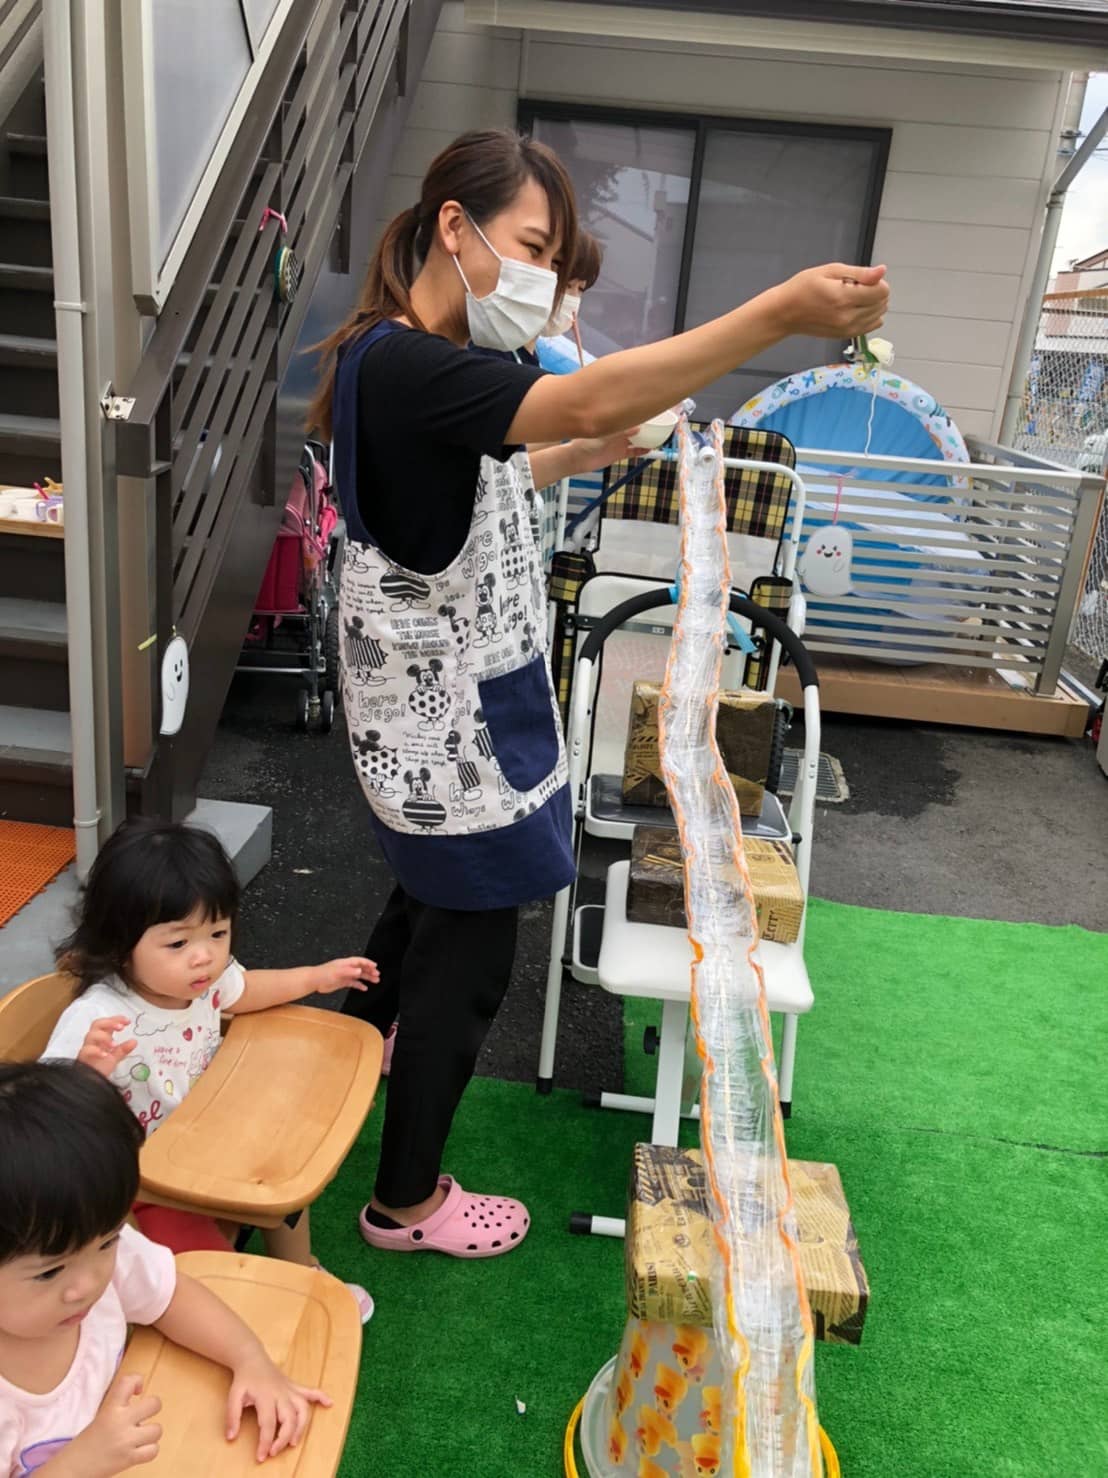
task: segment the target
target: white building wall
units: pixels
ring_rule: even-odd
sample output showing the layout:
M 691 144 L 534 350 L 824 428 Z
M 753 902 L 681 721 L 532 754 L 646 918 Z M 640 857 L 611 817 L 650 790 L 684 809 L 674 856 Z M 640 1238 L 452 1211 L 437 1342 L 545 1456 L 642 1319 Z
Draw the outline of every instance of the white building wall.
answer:
M 380 225 L 417 201 L 423 174 L 434 156 L 460 133 L 473 128 L 515 126 L 520 93 L 521 33 L 467 24 L 462 0 L 445 0 L 401 145 L 380 207 Z
M 460 0 L 446 2 L 405 136 L 382 202 L 382 221 L 416 201 L 423 171 L 436 152 L 462 130 L 483 126 L 514 126 L 520 93 L 527 98 L 721 115 L 890 127 L 892 142 L 873 258 L 888 263 L 894 303 L 885 331 L 897 348 L 897 368 L 938 396 L 964 431 L 991 436 L 999 427 L 1018 324 L 1033 269 L 1049 182 L 1054 177 L 1059 120 L 1067 79 L 1065 74 L 928 63 L 706 51 L 659 42 L 530 33 L 467 24 Z

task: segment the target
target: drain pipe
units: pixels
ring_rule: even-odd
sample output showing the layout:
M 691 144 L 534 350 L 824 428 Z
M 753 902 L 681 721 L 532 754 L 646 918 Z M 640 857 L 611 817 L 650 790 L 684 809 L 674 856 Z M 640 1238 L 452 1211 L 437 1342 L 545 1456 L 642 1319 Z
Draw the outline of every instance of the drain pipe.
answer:
M 1077 149 L 1071 155 L 1054 185 L 1048 198 L 1040 246 L 1016 349 L 998 441 L 1003 445 L 1010 445 L 1016 433 L 1028 374 L 1037 336 L 1043 300 L 1049 281 L 1068 189 L 1108 131 L 1108 110 L 1106 108 Z M 1062 131 L 1062 142 L 1079 137 L 1080 119 L 1088 83 L 1088 74 L 1075 75 L 1066 108 L 1066 123 Z
M 84 880 L 97 854 L 100 813 L 97 788 L 89 520 L 86 467 L 87 429 L 84 360 L 84 316 L 87 311 L 82 292 L 77 180 L 71 0 L 43 0 L 45 81 L 63 485 L 64 489 L 67 636 L 77 873 Z

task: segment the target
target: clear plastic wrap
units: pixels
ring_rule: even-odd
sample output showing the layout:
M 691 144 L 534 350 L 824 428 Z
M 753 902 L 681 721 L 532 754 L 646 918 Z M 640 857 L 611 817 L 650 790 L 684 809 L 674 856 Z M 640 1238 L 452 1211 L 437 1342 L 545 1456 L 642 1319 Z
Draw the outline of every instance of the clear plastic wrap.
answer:
M 814 1329 L 799 1260 L 795 1210 L 789 1181 L 770 1025 L 761 970 L 753 958 L 756 941 L 752 890 L 744 858 L 738 803 L 715 744 L 715 722 L 731 586 L 723 493 L 722 424 L 715 421 L 707 438 L 680 427 L 682 543 L 679 605 L 660 712 L 661 762 L 682 842 L 690 939 L 693 947 L 692 1013 L 703 1070 L 701 1134 L 711 1193 L 714 1237 L 713 1318 L 724 1374 L 720 1472 L 742 1478 L 821 1478 L 823 1471 L 814 1386 Z

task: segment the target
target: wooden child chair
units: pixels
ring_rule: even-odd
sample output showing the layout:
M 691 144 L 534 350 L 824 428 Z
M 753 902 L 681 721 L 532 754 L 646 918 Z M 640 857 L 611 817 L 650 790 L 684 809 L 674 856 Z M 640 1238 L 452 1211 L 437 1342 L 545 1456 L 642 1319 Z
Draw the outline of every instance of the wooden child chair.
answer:
M 255 1460 L 257 1426 L 248 1412 L 236 1442 L 228 1443 L 224 1430 L 228 1376 L 225 1370 L 165 1339 L 159 1332 L 147 1326 L 136 1331 L 123 1358 L 122 1369 L 143 1377 L 144 1390 L 160 1397 L 163 1434 L 157 1459 L 141 1470 L 152 1478 L 241 1478 L 261 1471 L 271 1478 L 334 1478 L 342 1455 L 358 1375 L 362 1330 L 357 1307 L 343 1284 L 325 1272 L 267 1258 L 214 1252 L 191 1252 L 177 1257 L 178 1268 L 208 1286 L 258 1332 L 271 1358 L 298 1384 L 324 1390 L 334 1402 L 330 1408 L 313 1407 L 310 1426 L 300 1444 L 267 1461 L 260 1471 Z
M 141 1199 L 263 1227 L 274 1226 L 313 1203 L 334 1177 L 368 1114 L 379 1082 L 384 1042 L 375 1028 L 335 1012 L 300 1006 L 283 1006 L 232 1018 L 219 1053 L 182 1103 L 146 1142 L 140 1154 Z M 325 1271 L 243 1254 L 203 1252 L 180 1255 L 179 1267 L 216 1291 L 258 1334 L 274 1361 L 300 1384 L 324 1389 L 335 1404 L 316 1409 L 305 1440 L 265 1465 L 272 1478 L 332 1478 L 341 1458 L 359 1367 L 362 1320 L 346 1286 Z M 143 1327 L 134 1335 L 125 1357 L 126 1368 L 144 1377 L 145 1388 L 161 1398 L 164 1435 L 158 1458 L 143 1471 L 181 1478 L 229 1478 L 258 1471 L 250 1423 L 233 1445 L 224 1436 L 227 1372 Z M 75 980 L 55 973 L 26 983 L 0 1000 L 0 1060 L 32 1060 L 42 1055 L 58 1017 L 75 996 Z
M 372 1107 L 381 1074 L 383 1040 L 376 1028 L 338 1012 L 288 1004 L 232 1018 L 220 1051 L 181 1104 L 145 1143 L 140 1156 L 141 1200 L 265 1228 L 274 1227 L 312 1204 L 337 1173 Z M 0 1000 L 0 1060 L 32 1060 L 42 1055 L 58 1017 L 75 996 L 75 981 L 65 974 L 53 974 L 28 982 Z

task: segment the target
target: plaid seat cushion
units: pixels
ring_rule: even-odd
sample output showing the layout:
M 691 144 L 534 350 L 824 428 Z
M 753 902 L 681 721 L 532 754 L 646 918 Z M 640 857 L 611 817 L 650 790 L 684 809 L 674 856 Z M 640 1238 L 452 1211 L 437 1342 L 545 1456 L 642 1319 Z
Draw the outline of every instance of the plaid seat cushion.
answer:
M 725 474 L 725 493 L 729 531 L 779 540 L 785 527 L 793 483 L 784 475 L 757 469 L 727 468 Z M 648 462 L 638 475 L 617 491 L 603 504 L 604 517 L 676 524 L 679 520 L 678 464 L 675 458 Z M 790 441 L 780 433 L 759 429 L 725 426 L 723 435 L 724 453 L 729 458 L 776 462 L 791 469 L 795 467 L 795 451 Z M 612 465 L 605 473 L 603 486 L 606 491 L 635 465 L 627 459 Z M 696 431 L 708 430 L 708 423 L 689 422 Z
M 792 581 L 782 577 L 770 575 L 757 578 L 751 585 L 750 598 L 765 609 L 786 621 L 793 589 Z M 770 663 L 774 644 L 762 627 L 755 623 L 752 630 L 752 635 L 757 645 L 757 652 L 749 657 L 744 677 L 744 685 L 756 691 L 765 691 L 768 683 Z
M 592 556 L 586 552 L 559 551 L 553 556 L 547 593 L 556 606 L 554 631 L 551 647 L 551 666 L 559 708 L 562 714 L 563 724 L 567 723 L 576 641 L 570 618 L 582 585 L 596 572 Z

